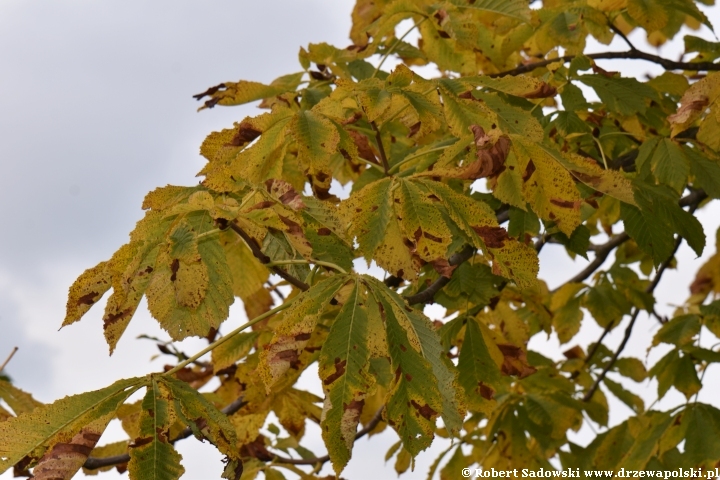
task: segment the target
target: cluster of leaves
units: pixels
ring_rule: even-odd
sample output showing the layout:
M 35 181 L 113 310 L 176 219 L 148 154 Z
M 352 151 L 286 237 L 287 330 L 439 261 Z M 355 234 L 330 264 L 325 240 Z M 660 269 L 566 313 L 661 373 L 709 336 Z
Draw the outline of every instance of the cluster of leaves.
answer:
M 720 409 L 694 401 L 668 411 L 652 410 L 615 375 L 637 382 L 657 378 L 659 398 L 673 387 L 690 399 L 700 391 L 705 369 L 720 360 L 720 352 L 700 345 L 702 327 L 720 338 L 720 302 L 709 303 L 720 291 L 720 253 L 699 270 L 688 300 L 670 320 L 657 314 L 654 290 L 683 240 L 700 256 L 707 240 L 694 212 L 720 196 L 720 72 L 720 46 L 689 35 L 684 39 L 689 62 L 674 62 L 637 50 L 625 37 L 632 29 L 644 29 L 651 44 L 674 38 L 681 26 L 712 25 L 692 0 L 548 0 L 532 11 L 525 0 L 359 0 L 353 11 L 352 45 L 344 49 L 318 43 L 300 50 L 301 71 L 264 84 L 251 81 L 225 82 L 196 96 L 208 108 L 259 101 L 266 112 L 209 135 L 200 149 L 207 162 L 198 187 L 159 187 L 142 203 L 146 213 L 125 244 L 108 260 L 84 272 L 70 289 L 64 326 L 76 322 L 110 290 L 102 325 L 111 354 L 144 296 L 151 313 L 173 341 L 158 344 L 162 352 L 177 356 L 179 364 L 162 373 L 117 382 L 106 388 L 41 405 L 6 381 L 0 382 L 0 397 L 12 411 L 0 409 L 0 472 L 14 465 L 17 474 L 32 470 L 36 478 L 70 478 L 78 469 L 127 468 L 132 479 L 176 479 L 184 472 L 173 442 L 191 435 L 210 441 L 227 457 L 226 478 L 283 478 L 279 468 L 313 479 L 328 460 L 339 475 L 350 460 L 355 439 L 392 427 L 400 439 L 387 455 L 401 474 L 437 436 L 456 440 L 433 464 L 429 477 L 454 478 L 462 467 L 550 468 L 554 458 L 565 467 L 612 470 L 714 466 L 720 459 Z M 560 244 L 570 256 L 596 257 L 565 284 L 552 291 L 539 277 L 538 253 L 547 244 Z M 642 311 L 663 323 L 652 343 L 672 346 L 649 370 L 640 359 L 620 356 Z M 601 69 L 594 61 L 601 58 L 647 59 L 672 70 L 645 82 Z M 609 395 L 628 405 L 635 415 L 600 434 L 585 448 L 567 438 L 586 422 L 608 427 Z M 555 333 L 562 344 L 574 343 L 558 361 L 526 349 L 531 336 Z M 329 455 L 318 456 L 301 445 L 307 421 L 319 424 Z M 110 420 L 119 418 L 130 440 L 101 447 L 95 445 Z M 218 335 L 237 296 L 251 321 L 233 331 Z M 588 35 L 606 44 L 619 35 L 630 50 L 584 55 Z M 584 347 L 575 340 L 582 322 L 592 319 L 605 331 L 598 341 Z M 171 343 L 190 336 L 207 337 L 209 346 L 189 358 Z M 317 367 L 324 398 L 297 388 L 300 375 Z M 384 280 L 352 271 L 360 256 L 385 272 Z M 621 347 L 612 352 L 602 340 L 628 318 Z M 421 312 L 425 302 L 445 307 L 446 319 L 432 321 Z M 416 46 L 395 35 L 401 21 L 420 35 Z M 335 182 L 351 192 L 343 201 L 331 193 Z M 433 65 L 441 74 L 429 79 L 416 72 Z M 197 392 L 214 377 L 220 381 L 214 392 Z M 144 399 L 128 404 L 129 397 L 144 387 Z M 392 72 L 381 69 L 388 57 L 394 60 Z M 601 101 L 588 100 L 592 90 Z

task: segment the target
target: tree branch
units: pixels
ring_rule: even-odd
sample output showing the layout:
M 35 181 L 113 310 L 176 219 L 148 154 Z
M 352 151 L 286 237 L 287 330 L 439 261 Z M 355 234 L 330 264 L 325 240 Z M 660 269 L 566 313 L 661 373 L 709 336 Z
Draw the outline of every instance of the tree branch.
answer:
M 451 278 L 449 277 L 442 276 L 427 288 L 414 295 L 404 297 L 407 302 L 411 305 L 421 303 L 429 303 L 437 292 L 450 282 Z M 461 251 L 450 256 L 447 263 L 452 266 L 457 266 L 471 258 L 475 254 L 476 250 L 474 247 L 468 245 Z
M 626 241 L 630 239 L 629 235 L 624 232 L 613 237 L 606 243 L 595 248 L 595 258 L 580 272 L 565 283 L 578 283 L 583 281 L 589 277 L 596 270 L 603 264 L 611 252 L 617 247 Z
M 295 459 L 278 455 L 275 455 L 273 459 L 274 462 L 296 465 L 314 465 L 323 464 L 330 460 L 329 454 L 320 457 L 305 459 Z M 356 441 L 369 433 L 379 424 L 382 419 L 383 406 L 379 409 L 365 427 L 356 433 L 354 441 Z
M 587 54 L 586 56 L 593 59 L 625 59 L 644 60 L 658 64 L 667 70 L 711 71 L 720 71 L 720 63 L 706 62 L 679 62 L 663 58 L 659 56 L 636 50 L 621 52 L 604 52 L 592 54 Z M 489 77 L 501 77 L 511 75 L 516 75 L 529 72 L 533 70 L 553 63 L 560 62 L 566 63 L 574 59 L 577 55 L 567 55 L 553 59 L 548 59 L 519 66 L 513 69 L 494 74 L 488 74 Z
M 251 250 L 254 256 L 263 264 L 267 264 L 271 262 L 271 258 L 264 254 L 255 240 L 251 237 L 235 222 L 230 222 L 228 226 L 242 238 Z M 293 285 L 303 291 L 310 289 L 307 284 L 291 275 L 286 271 L 276 266 L 269 267 L 273 272 Z
M 130 454 L 123 454 L 109 457 L 88 457 L 83 466 L 83 468 L 90 470 L 98 469 L 104 467 L 124 464 L 130 461 Z M 243 406 L 247 404 L 241 396 L 221 410 L 224 413 L 229 416 L 240 410 Z M 169 442 L 173 444 L 178 441 L 189 437 L 193 433 L 191 428 L 187 427 L 178 434 L 179 435 Z

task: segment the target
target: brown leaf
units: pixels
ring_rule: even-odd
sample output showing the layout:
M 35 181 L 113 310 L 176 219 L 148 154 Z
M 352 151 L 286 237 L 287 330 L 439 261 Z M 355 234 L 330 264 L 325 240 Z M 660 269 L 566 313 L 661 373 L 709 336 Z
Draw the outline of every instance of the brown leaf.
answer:
M 507 232 L 503 227 L 483 226 L 472 226 L 473 230 L 483 239 L 483 241 L 488 248 L 502 248 L 509 237 Z
M 577 345 L 563 352 L 563 354 L 568 360 L 582 358 L 586 357 L 584 352 L 580 346 Z
M 709 103 L 708 97 L 704 96 L 699 99 L 691 101 L 682 105 L 676 113 L 668 116 L 668 121 L 673 124 L 681 124 L 688 120 L 694 112 L 702 112 L 706 108 Z
M 450 265 L 447 260 L 448 259 L 440 258 L 430 262 L 436 272 L 445 277 L 450 278 L 457 265 Z
M 265 443 L 265 438 L 263 435 L 259 435 L 253 442 L 243 445 L 240 449 L 240 453 L 242 457 L 249 457 L 256 458 L 264 462 L 272 461 L 274 457 L 267 449 Z
M 348 130 L 347 132 L 352 139 L 358 150 L 358 153 L 361 158 L 373 163 L 378 164 L 377 158 L 369 142 L 368 138 L 364 135 L 356 131 L 352 130 Z
M 491 144 L 492 139 L 487 135 L 482 127 L 478 125 L 471 125 L 470 128 L 474 135 L 475 143 L 477 150 L 477 160 L 462 168 L 463 173 L 459 177 L 466 179 L 476 179 L 494 176 L 500 174 L 504 169 L 504 163 L 509 153 L 510 145 L 510 141 L 508 137 L 502 136 L 497 140 L 495 144 Z
M 509 344 L 499 344 L 497 345 L 504 357 L 503 363 L 501 367 L 501 372 L 505 375 L 514 375 L 521 379 L 528 377 L 537 371 L 536 368 L 528 364 L 526 353 L 522 348 Z
M 557 89 L 543 82 L 542 82 L 540 86 L 535 90 L 522 96 L 525 98 L 531 99 L 542 98 L 554 97 L 557 93 Z

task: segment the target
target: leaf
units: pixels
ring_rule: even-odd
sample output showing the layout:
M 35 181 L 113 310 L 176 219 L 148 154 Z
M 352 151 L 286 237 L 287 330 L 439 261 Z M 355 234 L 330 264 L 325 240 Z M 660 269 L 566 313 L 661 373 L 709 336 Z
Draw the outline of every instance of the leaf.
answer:
M 111 277 L 108 268 L 108 262 L 101 262 L 93 268 L 87 270 L 74 282 L 69 291 L 66 309 L 66 316 L 62 326 L 67 326 L 79 320 L 104 294 L 111 286 Z
M 700 332 L 701 324 L 700 317 L 696 315 L 681 315 L 662 325 L 653 338 L 653 346 L 663 343 L 673 344 L 677 346 L 682 346 L 691 344 L 694 340 L 695 336 Z
M 644 381 L 647 377 L 647 372 L 644 365 L 639 359 L 632 357 L 624 357 L 616 360 L 614 367 L 621 375 L 630 378 L 636 382 Z
M 245 332 L 235 335 L 227 341 L 213 349 L 212 354 L 212 360 L 214 372 L 216 373 L 232 365 L 237 361 L 245 357 L 253 347 L 259 335 L 257 332 Z
M 679 107 L 676 113 L 669 116 L 668 119 L 672 127 L 672 137 L 676 137 L 680 133 L 690 127 L 697 119 L 701 117 L 708 107 L 717 109 L 718 99 L 720 96 L 720 74 L 716 73 L 710 73 L 704 78 L 690 86 L 681 98 Z
M 720 458 L 720 412 L 713 406 L 701 403 L 692 403 L 687 406 L 682 417 L 682 423 L 686 430 L 685 441 L 685 454 L 687 461 L 694 465 L 717 462 Z
M 364 280 L 381 308 L 385 323 L 392 367 L 395 376 L 390 388 L 389 399 L 386 408 L 386 416 L 390 425 L 398 431 L 404 447 L 414 456 L 429 445 L 432 439 L 436 417 L 441 416 L 448 431 L 454 434 L 460 429 L 464 412 L 457 399 L 455 376 L 444 355 L 439 339 L 427 317 L 407 306 L 401 297 L 374 278 L 365 276 Z
M 362 287 L 355 281 L 352 291 L 332 324 L 326 341 L 323 345 L 319 359 L 319 374 L 326 395 L 321 424 L 322 434 L 335 470 L 338 476 L 350 458 L 357 428 L 366 398 L 375 382 L 369 373 L 370 358 L 369 337 L 381 334 L 369 331 L 367 306 L 368 298 L 362 291 Z
M 462 81 L 471 85 L 484 87 L 499 91 L 511 95 L 531 99 L 553 97 L 556 93 L 556 89 L 538 78 L 525 75 L 517 75 L 495 78 L 487 76 L 463 77 Z M 507 4 L 510 2 L 503 2 Z
M 580 223 L 580 195 L 569 172 L 559 164 L 549 151 L 533 143 L 525 141 L 519 137 L 513 137 L 513 148 L 518 156 L 520 169 L 523 181 L 523 193 L 535 212 L 543 219 L 554 221 L 562 232 L 569 236 Z
M 298 160 L 305 168 L 306 173 L 311 177 L 313 186 L 325 195 L 329 189 L 331 176 L 330 167 L 330 157 L 337 147 L 340 137 L 337 130 L 329 120 L 311 111 L 307 110 L 298 113 L 289 125 L 290 130 L 298 146 Z
M 644 401 L 638 396 L 625 389 L 622 385 L 613 381 L 606 377 L 603 382 L 610 392 L 634 411 L 634 412 L 639 414 L 644 412 Z
M 130 460 L 128 467 L 131 478 L 139 480 L 176 480 L 185 473 L 184 467 L 180 464 L 181 456 L 172 445 L 169 431 L 173 420 L 171 416 L 173 410 L 171 402 L 172 398 L 164 385 L 153 379 L 142 402 L 142 413 L 140 419 L 140 436 L 133 441 L 133 446 L 130 450 Z
M 639 82 L 635 78 L 608 77 L 600 75 L 582 75 L 578 77 L 581 82 L 595 90 L 601 101 L 606 108 L 612 111 L 625 115 L 645 114 L 651 99 L 655 100 L 658 96 L 651 87 Z
M 469 4 L 458 0 L 453 1 L 458 7 L 507 16 L 526 22 L 530 20 L 530 10 L 525 2 L 521 0 L 478 0 Z
M 650 32 L 662 29 L 667 25 L 670 14 L 664 2 L 656 0 L 627 0 L 627 10 L 630 17 L 640 24 L 646 31 Z
M 308 341 L 322 313 L 337 292 L 347 280 L 345 276 L 336 275 L 320 282 L 301 294 L 294 304 L 283 313 L 282 320 L 275 329 L 273 338 L 260 354 L 260 363 L 258 367 L 258 373 L 264 382 L 269 394 L 272 387 L 297 360 Z
M 503 355 L 495 343 L 490 340 L 491 336 L 486 326 L 469 317 L 466 322 L 465 336 L 460 353 L 458 364 L 458 382 L 464 389 L 468 405 L 472 409 L 481 411 L 489 415 L 496 405 L 495 397 L 503 383 L 500 371 L 500 366 L 503 361 Z
M 39 480 L 70 480 L 84 464 L 103 432 L 114 415 L 112 413 L 96 420 L 85 426 L 68 442 L 61 442 L 57 443 L 45 453 L 33 470 L 33 478 Z
M 5 402 L 6 405 L 11 408 L 15 416 L 30 412 L 37 407 L 43 405 L 39 401 L 35 400 L 31 395 L 14 386 L 9 382 L 4 380 L 0 380 L 0 399 Z
M 85 426 L 114 412 L 131 394 L 144 385 L 145 380 L 141 377 L 118 381 L 106 388 L 63 398 L 51 404 L 39 406 L 29 412 L 0 423 L 0 474 L 25 457 L 39 458 L 49 446 L 70 441 Z
M 266 98 L 275 96 L 290 91 L 294 91 L 300 83 L 303 72 L 285 76 L 276 80 L 269 85 L 265 85 L 257 82 L 242 80 L 238 82 L 225 82 L 209 89 L 201 94 L 193 95 L 198 101 L 207 96 L 211 97 L 197 110 L 202 110 L 206 108 L 212 108 L 216 105 L 230 106 L 239 105 Z
M 227 416 L 219 410 L 199 392 L 191 387 L 186 383 L 164 375 L 160 380 L 161 384 L 167 389 L 170 395 L 174 399 L 176 412 L 183 422 L 191 428 L 196 437 L 202 439 L 207 438 L 222 453 L 232 460 L 240 459 L 236 443 L 237 441 L 235 430 Z

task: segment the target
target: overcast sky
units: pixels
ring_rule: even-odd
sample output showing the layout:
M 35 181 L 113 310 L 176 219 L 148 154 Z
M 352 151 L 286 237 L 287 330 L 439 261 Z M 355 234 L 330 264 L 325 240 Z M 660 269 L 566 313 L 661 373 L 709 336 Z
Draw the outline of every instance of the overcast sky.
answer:
M 206 135 L 258 111 L 253 107 L 217 108 L 199 113 L 192 95 L 220 82 L 247 79 L 267 82 L 280 75 L 300 70 L 296 55 L 300 46 L 322 41 L 346 47 L 352 0 L 181 1 L 89 0 L 44 1 L 4 0 L 0 4 L 0 224 L 0 362 L 15 345 L 21 348 L 6 369 L 18 385 L 46 403 L 68 394 L 104 387 L 117 378 L 145 374 L 162 366 L 162 361 L 147 362 L 157 352 L 152 342 L 133 340 L 140 333 L 163 335 L 142 307 L 111 358 L 102 335 L 101 310 L 93 310 L 79 324 L 57 331 L 63 319 L 67 289 L 80 272 L 113 254 L 142 215 L 140 206 L 145 193 L 164 184 L 191 185 L 204 162 L 197 149 Z M 382 455 L 397 438 L 391 434 L 360 444 L 344 477 L 367 478 L 371 465 L 379 478 L 394 478 L 391 463 L 383 470 Z M 669 273 L 658 291 L 664 300 L 679 303 L 685 298 L 689 281 L 700 263 L 685 247 L 680 254 L 688 269 Z M 186 441 L 179 444 L 190 479 L 208 478 L 207 459 L 218 457 L 206 446 L 192 452 L 198 442 Z M 555 283 L 572 276 L 558 267 L 559 250 L 544 249 L 541 274 Z M 709 243 L 705 257 L 714 251 L 713 239 L 718 220 L 704 213 Z M 600 63 L 630 77 L 654 70 L 645 63 L 640 71 L 627 71 L 628 64 Z M 654 326 L 649 322 L 639 324 L 637 349 L 644 349 Z M 416 471 L 404 478 L 424 478 L 433 455 L 420 456 Z M 244 314 L 236 304 L 229 323 L 240 324 Z M 592 339 L 597 330 L 589 320 L 582 331 Z M 679 49 L 668 46 L 661 52 L 676 59 Z M 706 9 L 712 21 L 720 21 L 717 8 Z M 539 338 L 532 346 L 558 351 L 552 342 L 543 347 Z M 190 353 L 201 343 L 189 341 L 184 344 Z M 314 445 L 319 455 L 324 451 L 318 440 Z M 212 472 L 219 472 L 219 465 L 213 463 Z M 647 398 L 654 398 L 651 384 Z

